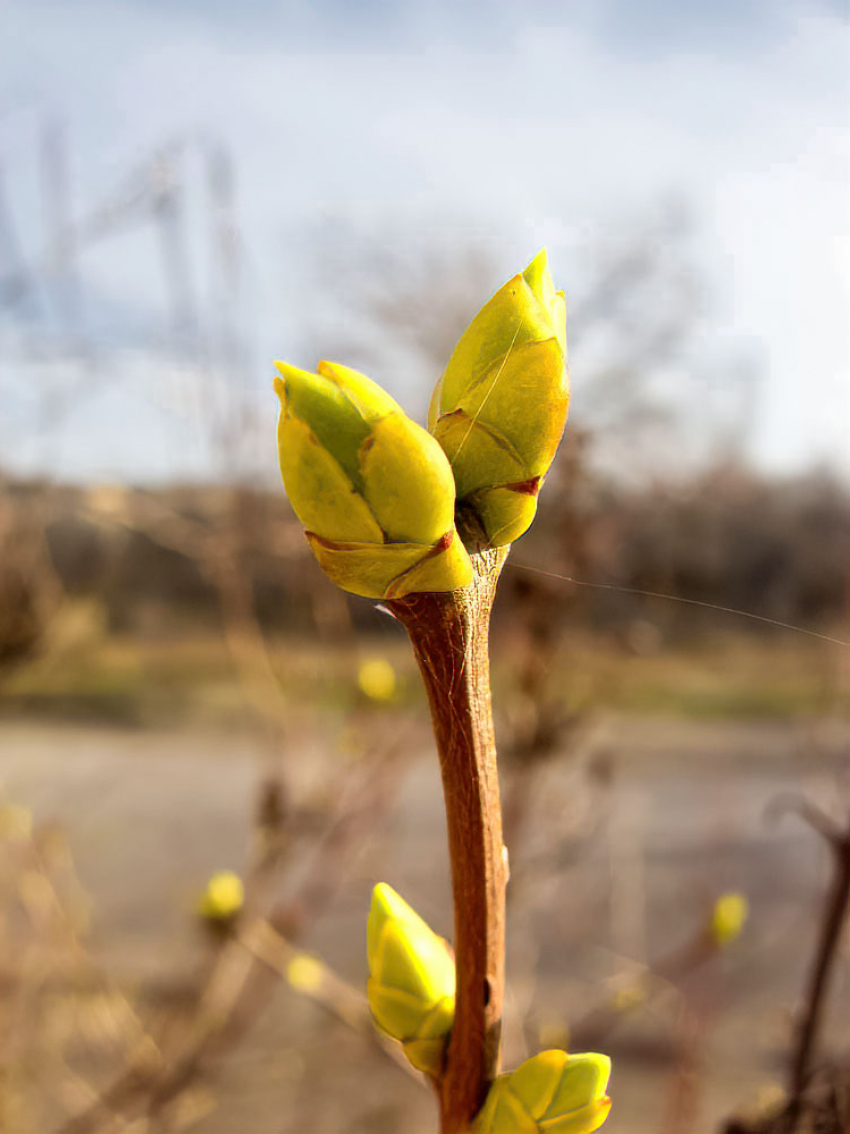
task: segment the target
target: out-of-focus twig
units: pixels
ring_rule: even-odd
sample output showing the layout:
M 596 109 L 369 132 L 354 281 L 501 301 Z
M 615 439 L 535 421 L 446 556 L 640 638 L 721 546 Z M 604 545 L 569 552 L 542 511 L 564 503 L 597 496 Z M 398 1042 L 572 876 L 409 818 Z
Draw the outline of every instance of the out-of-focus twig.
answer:
M 702 923 L 688 939 L 651 965 L 642 966 L 626 986 L 620 988 L 612 1000 L 593 1007 L 570 1027 L 571 1042 L 580 1049 L 585 1046 L 598 1044 L 617 1024 L 637 1009 L 646 1006 L 647 1002 L 662 989 L 679 991 L 677 986 L 682 980 L 698 971 L 721 952 L 723 945 L 712 932 L 710 924 Z
M 837 956 L 842 930 L 850 909 L 850 814 L 844 827 L 810 801 L 801 796 L 784 794 L 776 798 L 768 809 L 768 815 L 774 818 L 789 813 L 796 814 L 826 842 L 833 860 L 832 879 L 826 895 L 815 954 L 807 981 L 804 1003 L 799 1019 L 789 1067 L 789 1084 L 787 1102 L 779 1111 L 755 1119 L 733 1118 L 724 1125 L 725 1134 L 812 1134 L 823 1131 L 827 1134 L 845 1134 L 850 1120 L 850 1068 L 829 1065 L 815 1069 L 814 1053 L 821 1026 L 831 974 Z
M 425 1085 L 424 1077 L 415 1070 L 404 1055 L 398 1043 L 385 1036 L 375 1027 L 367 1000 L 364 994 L 343 980 L 323 962 L 304 954 L 278 933 L 267 921 L 257 920 L 239 933 L 239 941 L 252 955 L 285 980 L 378 1046 L 382 1052 L 415 1080 Z M 298 976 L 300 961 L 307 972 L 307 980 Z
M 826 996 L 842 930 L 850 904 L 850 816 L 844 829 L 806 800 L 800 800 L 792 809 L 826 841 L 833 857 L 833 874 L 825 905 L 816 952 L 810 974 L 790 1070 L 790 1098 L 787 1114 L 788 1130 L 792 1129 L 799 1116 L 810 1073 L 813 1053 L 821 1023 Z
M 279 980 L 283 965 L 301 954 L 294 943 L 332 897 L 343 877 L 338 864 L 350 860 L 350 850 L 388 804 L 403 763 L 395 758 L 399 748 L 395 744 L 378 753 L 357 787 L 342 791 L 337 802 L 337 813 L 322 839 L 310 869 L 293 896 L 272 906 L 266 914 L 256 914 L 222 945 L 189 1024 L 180 1041 L 152 1064 L 147 1048 L 142 1064 L 133 1063 L 95 1100 L 60 1127 L 59 1134 L 99 1134 L 117 1110 L 126 1115 L 155 1117 L 195 1083 L 213 1058 L 219 1057 L 243 1036 L 271 1000 L 269 982 Z M 341 991 L 343 985 L 322 963 L 320 988 L 289 982 L 301 992 L 315 997 L 324 988 L 323 1006 L 353 1027 L 362 1027 L 362 1015 L 353 1009 L 354 990 Z M 256 844 L 257 857 L 251 872 L 259 898 L 270 883 L 270 872 L 275 864 L 275 841 L 266 836 Z M 260 819 L 268 822 L 268 787 L 262 794 Z M 397 1063 L 396 1054 L 379 1042 L 379 1047 Z M 332 863 L 332 880 L 324 879 Z
M 687 1134 L 695 1128 L 695 1120 L 697 1116 L 702 1078 L 702 1062 L 706 1040 L 707 1024 L 705 1013 L 694 1009 L 693 1005 L 682 1002 L 676 1026 L 677 1038 L 676 1062 L 667 1099 L 662 1127 L 662 1134 Z

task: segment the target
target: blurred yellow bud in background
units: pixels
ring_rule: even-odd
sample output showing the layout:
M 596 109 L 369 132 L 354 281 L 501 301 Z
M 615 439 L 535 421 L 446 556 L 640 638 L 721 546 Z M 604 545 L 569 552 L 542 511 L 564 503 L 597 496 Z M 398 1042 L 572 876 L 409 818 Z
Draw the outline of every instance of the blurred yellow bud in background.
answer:
M 455 964 L 450 948 L 388 884 L 380 883 L 374 888 L 367 928 L 367 950 L 370 973 L 367 992 L 374 1019 L 380 1028 L 403 1043 L 406 1056 L 417 1068 L 431 1075 L 438 1075 L 442 1067 L 447 1039 L 453 1022 L 455 999 Z
M 408 418 L 390 396 L 366 376 L 338 364 L 320 362 L 316 375 L 277 361 L 276 389 L 281 403 L 278 431 L 280 465 L 286 492 L 323 570 L 341 588 L 369 598 L 397 598 L 416 591 L 448 591 L 468 585 L 473 575 L 469 557 L 454 528 L 455 487 L 450 466 L 440 446 L 429 433 Z
M 215 872 L 210 878 L 198 902 L 197 911 L 201 917 L 214 921 L 224 920 L 234 917 L 244 905 L 244 887 L 240 876 L 231 870 Z
M 570 1055 L 560 1050 L 543 1051 L 522 1064 L 515 1071 L 499 1077 L 493 1085 L 473 1127 L 474 1134 L 591 1134 L 602 1126 L 610 1110 L 610 1100 L 605 1093 L 611 1069 L 610 1058 L 594 1053 Z
M 0 839 L 18 842 L 25 842 L 32 836 L 33 826 L 33 819 L 32 814 L 28 808 L 15 804 L 5 804 L 0 807 Z
M 326 968 L 323 962 L 317 958 L 307 953 L 299 953 L 290 960 L 286 967 L 286 977 L 291 987 L 299 991 L 309 993 L 317 991 L 322 985 Z
M 740 936 L 749 914 L 749 906 L 746 896 L 740 893 L 730 892 L 722 895 L 715 902 L 712 913 L 710 924 L 710 934 L 717 945 L 722 947 L 732 942 Z
M 544 249 L 523 272 L 507 282 L 484 306 L 461 337 L 434 392 L 429 413 L 429 428 L 448 455 L 457 486 L 458 510 L 472 530 L 480 529 L 488 546 L 510 544 L 530 526 L 536 512 L 538 491 L 553 459 L 565 427 L 570 396 L 566 366 L 566 322 L 564 293 L 555 291 Z
M 398 685 L 396 671 L 390 662 L 384 658 L 371 658 L 362 660 L 358 667 L 358 684 L 360 689 L 369 699 L 377 701 L 390 701 L 394 697 Z

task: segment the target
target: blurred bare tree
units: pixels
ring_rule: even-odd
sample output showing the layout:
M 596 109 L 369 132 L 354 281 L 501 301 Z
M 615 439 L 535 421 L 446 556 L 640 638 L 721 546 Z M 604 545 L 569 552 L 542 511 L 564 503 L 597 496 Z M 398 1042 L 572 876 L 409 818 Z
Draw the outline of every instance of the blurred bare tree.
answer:
M 45 536 L 46 522 L 51 505 L 45 494 L 16 492 L 0 473 L 0 683 L 5 673 L 33 658 L 45 645 L 51 620 L 60 602 L 62 587 L 49 554 Z
M 557 283 L 567 291 L 568 337 L 574 388 L 572 419 L 568 433 L 591 434 L 592 446 L 583 445 L 584 457 L 630 481 L 673 468 L 693 470 L 695 452 L 702 461 L 718 453 L 740 456 L 755 409 L 756 375 L 742 347 L 730 356 L 696 350 L 703 314 L 712 301 L 690 245 L 696 227 L 685 204 L 668 200 L 636 219 L 615 222 L 607 232 L 592 234 L 567 253 L 552 248 Z M 459 336 L 482 303 L 503 281 L 506 269 L 496 243 L 471 230 L 460 237 L 436 226 L 383 222 L 380 232 L 339 219 L 321 226 L 311 247 L 316 293 L 326 298 L 305 334 L 322 352 L 389 380 L 398 372 L 429 389 L 442 371 Z

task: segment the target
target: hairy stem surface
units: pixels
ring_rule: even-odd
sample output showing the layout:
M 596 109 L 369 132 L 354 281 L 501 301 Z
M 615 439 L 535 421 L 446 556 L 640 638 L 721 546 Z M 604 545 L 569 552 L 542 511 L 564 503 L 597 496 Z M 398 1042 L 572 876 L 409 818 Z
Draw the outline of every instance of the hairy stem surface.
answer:
M 444 1072 L 436 1086 L 440 1100 L 441 1134 L 459 1134 L 468 1130 L 498 1070 L 500 1033 L 504 988 L 504 936 L 506 872 L 503 851 L 501 812 L 490 694 L 488 646 L 490 616 L 496 585 L 508 548 L 474 554 L 475 577 L 471 586 L 455 592 L 414 594 L 386 604 L 407 629 L 427 691 L 442 773 L 454 904 L 454 942 L 457 976 L 455 1019 Z

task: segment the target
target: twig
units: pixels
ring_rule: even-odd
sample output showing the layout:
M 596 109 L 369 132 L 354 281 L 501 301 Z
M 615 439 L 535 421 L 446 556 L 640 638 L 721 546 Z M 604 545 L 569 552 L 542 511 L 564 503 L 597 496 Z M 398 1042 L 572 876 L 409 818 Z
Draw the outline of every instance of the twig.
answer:
M 457 982 L 455 1019 L 444 1073 L 436 1085 L 439 1096 L 442 1134 L 458 1134 L 467 1130 L 498 1070 L 500 1032 L 504 992 L 505 871 L 499 791 L 489 683 L 488 635 L 490 614 L 497 582 L 508 548 L 474 554 L 475 578 L 469 587 L 456 592 L 415 594 L 386 604 L 407 630 L 427 690 L 441 767 L 446 810 L 453 893 Z
M 790 1096 L 788 1111 L 789 1128 L 794 1126 L 800 1112 L 804 1091 L 807 1085 L 813 1051 L 819 1030 L 832 967 L 836 958 L 842 927 L 846 919 L 850 902 L 850 821 L 843 830 L 834 825 L 824 814 L 808 803 L 797 811 L 826 841 L 834 856 L 834 870 L 831 887 L 825 907 L 818 945 L 809 980 L 804 1010 L 799 1026 L 797 1042 L 791 1067 Z
M 700 1013 L 690 1003 L 682 1002 L 676 1026 L 677 1036 L 677 1046 L 676 1061 L 664 1110 L 662 1134 L 680 1134 L 684 1131 L 693 1130 L 698 1109 L 701 1081 L 701 1067 L 706 1039 L 706 1024 Z
M 377 1045 L 381 1051 L 408 1075 L 421 1084 L 425 1081 L 404 1055 L 398 1043 L 386 1036 L 375 1027 L 366 996 L 341 978 L 323 962 L 311 957 L 310 962 L 315 968 L 315 983 L 311 985 L 301 982 L 297 984 L 298 991 L 309 997 L 326 1010 Z M 291 964 L 305 955 L 283 937 L 268 922 L 258 919 L 239 933 L 239 941 L 254 957 L 291 984 Z
M 181 1043 L 164 1054 L 161 1065 L 130 1063 L 105 1091 L 82 1111 L 67 1120 L 57 1134 L 93 1134 L 117 1110 L 154 1117 L 195 1081 L 210 1060 L 235 1044 L 270 1002 L 269 987 L 279 973 L 236 938 L 227 941 L 206 981 L 193 1019 Z M 346 861 L 345 849 L 385 806 L 401 764 L 395 760 L 397 749 L 393 744 L 379 756 L 354 798 L 340 802 L 340 811 L 320 846 L 316 861 L 294 897 L 274 905 L 263 920 L 279 944 L 284 941 L 284 926 L 290 938 L 299 936 L 308 922 L 332 896 L 333 888 L 317 886 L 317 874 L 327 868 L 326 846 L 336 849 L 337 861 Z M 333 877 L 338 885 L 343 874 L 338 868 Z M 381 1047 L 398 1064 L 395 1053 Z M 256 870 L 262 874 L 262 860 Z
M 620 1002 L 608 1001 L 593 1007 L 569 1027 L 571 1044 L 579 1049 L 600 1044 L 615 1027 L 638 1009 L 643 1008 L 659 993 L 672 991 L 679 997 L 683 996 L 680 984 L 684 979 L 694 974 L 720 953 L 721 947 L 702 924 L 692 936 L 655 962 L 641 967 L 632 980 L 620 990 Z

